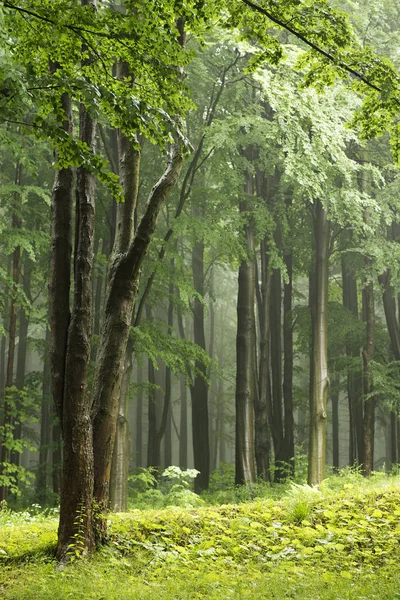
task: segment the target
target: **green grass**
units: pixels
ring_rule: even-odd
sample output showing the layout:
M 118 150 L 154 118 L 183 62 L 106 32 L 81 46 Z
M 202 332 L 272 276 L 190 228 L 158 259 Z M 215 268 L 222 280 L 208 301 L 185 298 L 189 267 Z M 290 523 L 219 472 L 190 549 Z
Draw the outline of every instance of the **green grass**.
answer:
M 330 478 L 317 490 L 302 486 L 288 486 L 284 497 L 279 500 L 265 498 L 245 503 L 184 509 L 136 510 L 110 517 L 109 544 L 92 558 L 75 562 L 61 570 L 53 559 L 57 527 L 57 518 L 40 514 L 0 512 L 0 597 L 6 600 L 56 600 L 72 599 L 137 600 L 218 598 L 223 599 L 291 598 L 306 599 L 400 599 L 400 481 L 398 477 L 375 476 L 368 482 L 351 472 L 341 477 Z

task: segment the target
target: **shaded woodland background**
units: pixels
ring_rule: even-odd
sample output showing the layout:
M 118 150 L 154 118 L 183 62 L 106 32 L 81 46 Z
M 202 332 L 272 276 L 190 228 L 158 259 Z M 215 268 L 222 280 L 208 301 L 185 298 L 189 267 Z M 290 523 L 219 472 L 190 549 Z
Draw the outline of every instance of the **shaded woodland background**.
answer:
M 327 440 L 322 429 L 311 444 L 327 444 L 327 462 L 334 470 L 345 465 L 360 465 L 367 475 L 374 469 L 392 469 L 400 462 L 399 379 L 400 356 L 399 217 L 400 180 L 396 163 L 397 141 L 384 134 L 368 141 L 361 133 L 359 94 L 340 81 L 322 89 L 304 86 L 304 72 L 293 68 L 303 46 L 285 31 L 277 33 L 286 58 L 256 67 L 256 48 L 248 41 L 238 41 L 232 32 L 215 29 L 200 44 L 190 35 L 186 44 L 196 55 L 185 68 L 190 101 L 182 128 L 189 143 L 178 183 L 169 193 L 145 259 L 129 337 L 121 387 L 111 480 L 110 506 L 121 511 L 127 507 L 128 475 L 143 466 L 161 469 L 170 465 L 199 469 L 195 490 L 207 490 L 211 473 L 225 463 L 236 464 L 236 484 L 249 483 L 259 478 L 279 482 L 294 474 L 297 459 L 310 450 L 310 409 L 327 400 Z M 28 128 L 6 117 L 0 127 L 1 178 L 0 195 L 0 303 L 2 319 L 0 327 L 1 461 L 0 497 L 14 502 L 19 489 L 24 502 L 56 503 L 60 488 L 62 455 L 60 426 L 53 405 L 50 383 L 48 294 L 51 216 L 50 209 L 54 178 L 54 151 L 49 141 L 32 136 Z M 94 245 L 93 312 L 89 380 L 90 389 L 100 337 L 111 257 L 118 228 L 118 209 L 108 181 L 97 183 Z M 362 46 L 370 46 L 399 66 L 399 9 L 395 1 L 371 0 L 345 5 Z M 135 224 L 164 166 L 168 134 L 160 148 L 138 132 L 134 148 L 141 153 Z M 115 175 L 121 175 L 121 148 L 118 129 L 100 115 L 94 133 L 97 150 Z M 78 106 L 72 105 L 72 122 L 78 124 Z M 18 70 L 8 83 L 18 81 Z M 3 87 L 2 102 L 8 99 Z

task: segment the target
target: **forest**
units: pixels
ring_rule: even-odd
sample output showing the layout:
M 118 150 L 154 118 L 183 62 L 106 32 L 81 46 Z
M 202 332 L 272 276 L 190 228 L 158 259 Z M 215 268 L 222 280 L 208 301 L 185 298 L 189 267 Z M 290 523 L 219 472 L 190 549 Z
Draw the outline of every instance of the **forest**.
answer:
M 6 567 L 0 590 L 5 598 L 284 598 L 396 598 L 393 585 L 400 497 L 400 69 L 400 6 L 397 0 L 19 0 L 1 1 L 0 13 L 0 560 Z M 83 586 L 98 568 L 96 592 Z M 287 597 L 278 581 L 289 574 Z M 236 588 L 230 582 L 230 569 L 238 569 Z M 102 575 L 105 564 L 115 567 L 115 574 Z M 38 561 L 33 574 L 28 560 Z

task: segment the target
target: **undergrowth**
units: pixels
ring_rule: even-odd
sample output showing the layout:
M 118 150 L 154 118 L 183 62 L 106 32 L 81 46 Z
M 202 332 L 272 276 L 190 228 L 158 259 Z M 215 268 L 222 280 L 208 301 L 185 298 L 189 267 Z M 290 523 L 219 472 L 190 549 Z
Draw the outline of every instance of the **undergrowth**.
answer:
M 13 513 L 6 508 L 0 512 L 0 597 L 6 600 L 60 600 L 66 598 L 120 599 L 273 598 L 400 599 L 400 580 L 397 574 L 400 557 L 400 478 L 377 474 L 367 481 L 356 472 L 349 470 L 336 477 L 329 477 L 318 489 L 295 483 L 285 485 L 282 499 L 261 497 L 249 502 L 184 508 L 174 507 L 152 510 L 132 510 L 127 513 L 109 516 L 109 543 L 90 559 L 77 562 L 60 571 L 52 557 L 56 542 L 57 520 L 55 514 L 43 515 L 38 508 L 22 513 Z M 177 482 L 165 482 L 165 495 L 170 494 Z

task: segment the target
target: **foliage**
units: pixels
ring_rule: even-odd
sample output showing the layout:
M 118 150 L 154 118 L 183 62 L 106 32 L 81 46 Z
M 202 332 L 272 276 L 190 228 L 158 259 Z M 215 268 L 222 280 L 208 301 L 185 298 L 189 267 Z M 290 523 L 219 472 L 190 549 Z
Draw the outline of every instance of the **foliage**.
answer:
M 241 505 L 167 510 L 139 511 L 111 516 L 109 545 L 92 559 L 71 565 L 60 571 L 50 557 L 56 541 L 56 521 L 52 518 L 26 513 L 22 516 L 0 511 L 0 560 L 3 566 L 0 577 L 0 588 L 3 598 L 23 600 L 34 597 L 60 600 L 70 595 L 76 598 L 171 598 L 286 598 L 374 598 L 393 599 L 400 583 L 397 576 L 400 487 L 399 478 L 377 475 L 368 482 L 355 472 L 347 472 L 338 477 L 330 478 L 317 490 L 304 486 L 293 486 L 281 501 L 264 500 Z
M 193 507 L 202 505 L 203 501 L 198 495 L 193 492 L 193 482 L 199 472 L 195 469 L 182 470 L 176 466 L 170 466 L 164 470 L 160 477 L 156 468 L 139 469 L 137 473 L 129 476 L 129 503 L 132 508 L 161 508 L 170 506 Z

